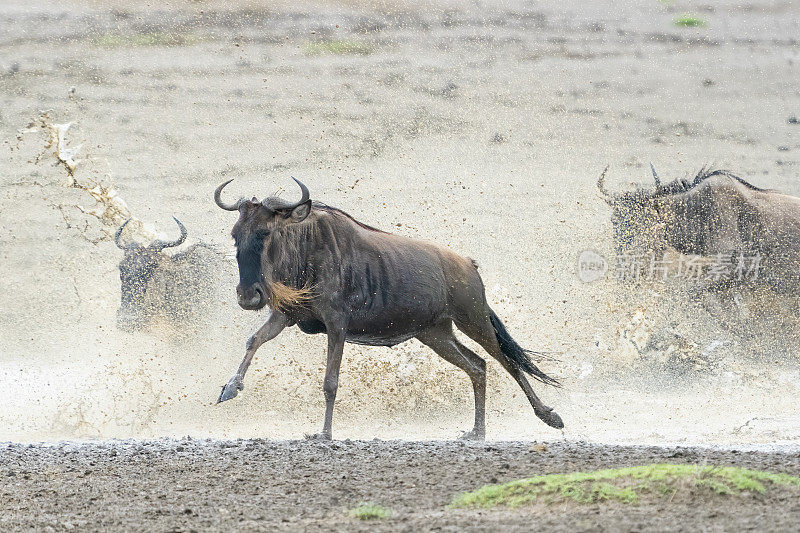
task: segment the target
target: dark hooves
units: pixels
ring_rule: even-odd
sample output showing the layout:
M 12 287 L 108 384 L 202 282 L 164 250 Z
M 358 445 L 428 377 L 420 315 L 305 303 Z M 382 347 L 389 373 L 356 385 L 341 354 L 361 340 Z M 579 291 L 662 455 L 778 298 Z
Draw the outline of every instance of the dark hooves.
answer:
M 220 395 L 217 401 L 217 405 L 218 404 L 231 399 L 238 395 L 238 388 L 230 387 L 228 383 L 222 387 Z
M 485 432 L 479 432 L 474 430 L 474 429 L 463 433 L 459 438 L 461 440 L 476 440 L 480 441 L 485 440 Z
M 558 429 L 564 428 L 564 424 L 560 416 L 551 408 L 546 408 L 546 410 L 535 410 L 535 414 L 544 422 L 549 426 Z

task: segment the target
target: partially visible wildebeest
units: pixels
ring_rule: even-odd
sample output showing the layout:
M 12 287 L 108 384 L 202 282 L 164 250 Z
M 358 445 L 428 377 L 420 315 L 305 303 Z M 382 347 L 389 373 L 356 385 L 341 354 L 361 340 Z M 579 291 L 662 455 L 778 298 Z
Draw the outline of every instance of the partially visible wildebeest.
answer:
M 528 351 L 519 346 L 487 303 L 482 282 L 474 261 L 460 256 L 443 247 L 387 233 L 359 222 L 343 211 L 311 200 L 308 189 L 299 181 L 303 196 L 296 204 L 274 197 L 224 203 L 219 196 L 230 180 L 216 188 L 214 199 L 222 209 L 240 212 L 233 230 L 240 278 L 237 290 L 239 306 L 253 311 L 268 305 L 271 311 L 267 322 L 248 340 L 245 356 L 237 372 L 222 389 L 218 402 L 230 400 L 243 388 L 243 377 L 258 347 L 295 323 L 305 334 L 326 333 L 328 340 L 327 362 L 323 388 L 326 407 L 321 438 L 330 439 L 333 408 L 338 386 L 339 371 L 345 342 L 387 347 L 415 338 L 467 373 L 472 382 L 475 400 L 474 428 L 463 437 L 481 439 L 485 436 L 485 401 L 486 381 L 485 360 L 462 344 L 454 335 L 453 324 L 484 348 L 508 371 L 525 393 L 537 416 L 552 427 L 563 428 L 561 417 L 539 400 L 525 377 L 525 373 L 546 384 L 558 384 L 533 364 Z
M 600 177 L 597 185 L 605 201 L 613 208 L 612 221 L 618 255 L 662 254 L 667 246 L 687 255 L 729 258 L 733 267 L 737 258 L 758 259 L 758 280 L 781 292 L 797 292 L 800 279 L 800 198 L 757 187 L 726 170 L 701 169 L 693 179 L 678 179 L 663 185 L 651 165 L 655 187 L 613 194 L 605 189 L 605 170 Z M 725 281 L 738 281 L 735 277 Z
M 187 238 L 187 230 L 179 220 L 173 217 L 181 232 L 180 237 L 173 241 L 157 240 L 146 246 L 133 242 L 126 244 L 121 243 L 121 236 L 130 219 L 115 232 L 115 244 L 125 252 L 119 266 L 121 289 L 121 303 L 117 313 L 117 327 L 126 330 L 137 330 L 161 317 L 166 318 L 171 325 L 179 327 L 186 326 L 193 320 L 198 319 L 210 304 L 212 286 L 212 267 L 215 254 L 207 247 L 199 243 L 191 246 L 184 251 L 171 255 L 163 251 L 167 248 L 180 246 Z

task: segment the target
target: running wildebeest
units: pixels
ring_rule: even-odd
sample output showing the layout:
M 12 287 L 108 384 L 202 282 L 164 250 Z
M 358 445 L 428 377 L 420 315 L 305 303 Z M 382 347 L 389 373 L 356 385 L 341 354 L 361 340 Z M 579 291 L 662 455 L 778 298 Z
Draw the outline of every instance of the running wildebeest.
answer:
M 693 179 L 677 179 L 664 186 L 651 166 L 655 186 L 617 194 L 609 193 L 605 187 L 605 169 L 599 179 L 597 185 L 604 199 L 613 208 L 612 221 L 618 254 L 661 254 L 668 246 L 683 254 L 710 257 L 718 256 L 732 259 L 746 256 L 759 258 L 758 280 L 779 292 L 796 292 L 800 278 L 800 198 L 757 187 L 728 171 L 702 168 Z
M 341 210 L 311 200 L 307 187 L 297 180 L 303 197 L 294 204 L 273 196 L 262 201 L 242 199 L 229 205 L 221 200 L 221 191 L 232 179 L 218 186 L 213 197 L 220 208 L 240 213 L 233 230 L 240 279 L 237 290 L 239 306 L 252 311 L 268 305 L 271 312 L 265 324 L 247 341 L 245 356 L 237 372 L 222 389 L 218 402 L 234 398 L 243 387 L 243 378 L 258 348 L 295 323 L 305 334 L 327 333 L 327 362 L 323 388 L 326 405 L 323 428 L 319 438 L 330 439 L 333 408 L 338 386 L 339 371 L 345 342 L 376 346 L 392 346 L 415 337 L 447 361 L 464 370 L 472 381 L 475 403 L 474 427 L 463 438 L 482 439 L 485 435 L 485 403 L 486 381 L 485 360 L 458 341 L 453 330 L 453 324 L 484 348 L 509 372 L 525 393 L 537 416 L 553 428 L 563 428 L 561 417 L 537 397 L 524 374 L 550 385 L 558 384 L 533 364 L 528 351 L 519 346 L 487 303 L 482 281 L 474 262 L 439 246 L 388 233 L 360 223 Z
M 131 219 L 122 224 L 115 234 L 114 242 L 125 253 L 119 265 L 121 288 L 121 303 L 117 313 L 117 327 L 129 331 L 139 329 L 156 317 L 163 316 L 175 325 L 184 326 L 198 315 L 211 300 L 211 265 L 214 259 L 213 254 L 202 244 L 194 244 L 186 250 L 173 255 L 165 254 L 164 249 L 181 245 L 187 239 L 187 230 L 179 220 L 173 217 L 181 232 L 180 237 L 173 241 L 157 240 L 146 246 L 134 242 L 123 245 L 121 238 L 123 231 Z

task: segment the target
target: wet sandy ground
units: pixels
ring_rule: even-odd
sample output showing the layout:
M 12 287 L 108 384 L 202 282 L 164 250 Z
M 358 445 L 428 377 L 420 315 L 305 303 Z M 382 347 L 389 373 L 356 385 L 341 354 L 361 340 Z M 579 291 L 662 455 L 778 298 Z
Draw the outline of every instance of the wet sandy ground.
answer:
M 800 475 L 800 458 L 797 454 L 714 450 L 698 448 L 621 447 L 585 444 L 492 442 L 488 443 L 381 441 L 339 441 L 329 442 L 248 440 L 214 441 L 186 440 L 112 441 L 104 443 L 0 446 L 0 522 L 2 529 L 183 531 L 200 530 L 341 530 L 478 531 L 483 530 L 546 531 L 795 531 L 800 520 L 800 499 L 753 495 L 732 500 L 723 497 L 708 501 L 688 501 L 677 494 L 674 501 L 633 505 L 564 505 L 542 508 L 490 511 L 446 510 L 454 494 L 484 485 L 533 475 L 661 462 L 730 465 Z M 392 509 L 393 517 L 387 521 L 365 523 L 349 517 L 346 510 L 368 501 Z

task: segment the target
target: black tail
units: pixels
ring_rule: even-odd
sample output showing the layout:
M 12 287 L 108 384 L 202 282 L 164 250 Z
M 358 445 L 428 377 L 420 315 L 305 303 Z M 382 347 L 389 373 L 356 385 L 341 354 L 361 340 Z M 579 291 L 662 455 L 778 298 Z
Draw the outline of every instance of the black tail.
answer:
M 502 352 L 515 364 L 521 369 L 542 383 L 555 386 L 560 386 L 559 382 L 555 379 L 550 377 L 540 370 L 531 360 L 529 354 L 537 353 L 521 347 L 510 335 L 502 322 L 496 314 L 490 308 L 490 319 L 494 329 Z

